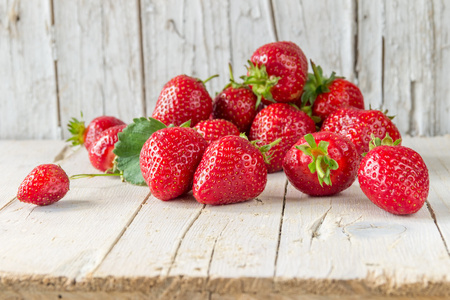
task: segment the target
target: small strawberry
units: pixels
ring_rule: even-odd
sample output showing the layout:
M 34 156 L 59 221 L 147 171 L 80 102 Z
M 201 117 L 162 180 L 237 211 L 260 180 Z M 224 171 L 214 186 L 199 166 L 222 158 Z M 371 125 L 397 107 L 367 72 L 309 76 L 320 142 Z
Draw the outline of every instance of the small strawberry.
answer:
M 119 125 L 124 125 L 124 122 L 112 116 L 101 116 L 92 120 L 86 128 L 84 120 L 79 120 L 75 118 L 72 118 L 68 125 L 68 130 L 73 136 L 66 141 L 71 141 L 74 146 L 84 144 L 85 148 L 89 150 L 91 146 L 97 139 L 103 131 L 111 127 Z
M 321 130 L 334 132 L 347 137 L 354 143 L 360 155 L 361 155 L 369 150 L 369 143 L 371 139 L 371 134 L 375 134 L 375 137 L 384 138 L 387 133 L 394 139 L 396 140 L 401 138 L 401 134 L 391 119 L 382 112 L 378 110 L 362 110 L 350 107 L 345 108 L 341 108 L 330 114 L 323 123 Z
M 225 119 L 235 124 L 238 128 L 240 132 L 248 132 L 252 122 L 257 113 L 257 109 L 256 105 L 257 101 L 257 97 L 247 85 L 243 84 L 239 84 L 234 81 L 232 70 L 230 64 L 230 82 L 215 98 L 213 104 L 213 110 L 212 117 L 215 119 Z
M 370 145 L 370 150 L 362 160 L 358 172 L 358 179 L 361 189 L 370 200 L 379 207 L 393 214 L 403 215 L 417 212 L 424 204 L 427 198 L 429 190 L 429 177 L 428 170 L 421 156 L 415 151 L 407 147 L 399 146 L 400 140 L 393 142 L 392 138 L 387 135 L 382 141 L 378 138 L 374 137 Z
M 249 62 L 247 76 L 243 76 L 244 83 L 250 85 L 253 91 L 258 96 L 258 104 L 263 99 L 267 105 L 271 102 L 293 102 L 299 99 L 302 93 L 307 77 L 308 63 L 306 57 L 298 45 L 287 41 L 266 44 L 257 49 L 253 54 Z
M 90 161 L 93 167 L 103 172 L 110 170 L 113 167 L 115 156 L 113 152 L 115 143 L 118 141 L 118 133 L 122 131 L 127 125 L 117 125 L 104 130 L 90 148 L 88 153 Z
M 202 121 L 193 127 L 205 138 L 205 140 L 209 143 L 220 138 L 224 136 L 231 135 L 239 135 L 240 133 L 238 128 L 232 123 L 226 120 L 220 119 L 215 119 L 209 120 Z
M 265 166 L 265 159 L 262 153 L 266 151 L 271 145 L 264 147 L 261 151 L 245 138 L 238 136 L 225 136 L 211 143 L 206 150 L 195 172 L 193 187 L 193 195 L 197 201 L 204 204 L 219 205 L 241 202 L 255 198 L 264 190 L 267 180 L 267 169 Z
M 140 155 L 140 165 L 142 174 L 152 194 L 157 198 L 164 201 L 173 199 L 191 190 L 194 173 L 208 144 L 206 140 L 195 130 L 191 128 L 179 127 L 169 127 L 154 132 L 146 142 L 142 148 Z
M 17 197 L 20 201 L 42 206 L 51 204 L 57 202 L 65 196 L 69 189 L 69 178 L 60 166 L 53 164 L 43 164 L 34 168 L 25 178 L 19 187 Z
M 204 81 L 185 75 L 180 75 L 171 79 L 163 88 L 157 101 L 156 106 L 153 112 L 152 117 L 160 121 L 166 125 L 172 124 L 178 126 L 190 120 L 191 122 L 191 126 L 195 126 L 199 121 L 206 120 L 210 117 L 212 110 L 212 99 L 207 90 L 204 84 L 212 78 L 218 76 L 216 75 L 211 77 Z
M 311 133 L 316 131 L 315 123 L 308 115 L 294 106 L 286 103 L 276 103 L 268 106 L 263 109 L 258 113 L 253 122 L 250 129 L 250 140 L 257 141 L 257 145 L 261 145 L 270 143 L 276 139 L 281 138 L 281 142 L 271 148 L 268 154 L 271 158 L 267 166 L 269 174 L 281 170 L 284 157 L 286 153 L 291 147 L 296 142 L 307 133 Z
M 359 162 L 359 156 L 353 143 L 348 139 L 340 135 L 330 132 L 319 132 L 311 134 L 307 134 L 296 143 L 287 153 L 283 162 L 283 168 L 290 183 L 297 189 L 306 194 L 313 196 L 324 196 L 336 194 L 350 187 L 356 178 Z
M 359 88 L 354 84 L 346 80 L 342 77 L 336 77 L 334 71 L 329 78 L 324 77 L 321 67 L 315 65 L 311 60 L 311 65 L 313 70 L 313 74 L 308 74 L 308 80 L 306 84 L 301 98 L 302 102 L 302 106 L 308 105 L 312 105 L 312 114 L 319 117 L 323 121 L 331 113 L 342 107 L 352 106 L 360 109 L 364 109 L 364 98 Z

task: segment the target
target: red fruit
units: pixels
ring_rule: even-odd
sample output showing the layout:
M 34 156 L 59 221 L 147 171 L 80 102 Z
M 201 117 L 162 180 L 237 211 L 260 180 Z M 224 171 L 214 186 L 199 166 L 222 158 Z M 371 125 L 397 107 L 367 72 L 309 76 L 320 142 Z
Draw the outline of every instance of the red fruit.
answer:
M 53 164 L 43 164 L 34 168 L 25 178 L 19 187 L 17 197 L 20 201 L 42 206 L 51 204 L 56 202 L 65 196 L 69 189 L 69 179 L 67 175 L 60 166 Z
M 257 97 L 249 88 L 243 87 L 236 87 L 230 86 L 226 88 L 216 96 L 213 105 L 213 119 L 225 119 L 235 124 L 238 128 L 240 132 L 246 132 L 250 129 L 251 124 L 257 113 L 256 107 Z
M 352 106 L 360 109 L 364 109 L 364 98 L 359 88 L 354 84 L 341 77 L 336 77 L 334 71 L 329 78 L 324 77 L 320 66 L 317 66 L 311 61 L 314 74 L 308 74 L 308 80 L 305 86 L 302 98 L 302 106 L 309 104 L 312 105 L 312 114 L 321 118 L 322 122 L 330 114 L 337 110 L 338 108 Z
M 174 124 L 172 125 L 178 126 L 190 120 L 191 122 L 191 126 L 195 126 L 198 122 L 208 119 L 212 111 L 212 99 L 208 93 L 204 84 L 208 79 L 204 81 L 185 75 L 179 75 L 170 80 L 163 88 L 157 101 L 152 117 L 167 125 Z
M 256 197 L 264 190 L 267 180 L 267 170 L 265 166 L 263 154 L 253 145 L 247 139 L 237 136 L 226 136 L 213 142 L 208 146 L 194 175 L 193 194 L 196 200 L 201 203 L 215 205 L 227 204 L 240 202 L 252 199 Z
M 226 120 L 220 119 L 210 120 L 202 121 L 193 127 L 205 138 L 205 140 L 209 143 L 218 139 L 224 136 L 231 135 L 239 135 L 240 133 L 239 129 L 232 123 Z
M 142 174 L 151 191 L 152 195 L 159 199 L 164 201 L 173 199 L 191 190 L 194 173 L 208 144 L 202 136 L 192 128 L 174 127 L 160 129 L 151 135 L 142 148 L 140 155 L 140 165 Z
M 413 150 L 407 147 L 399 146 L 397 140 L 395 144 L 388 135 L 382 142 L 377 138 L 371 144 L 371 149 L 362 160 L 358 172 L 358 178 L 360 186 L 365 195 L 375 204 L 381 208 L 393 214 L 397 214 L 402 215 L 415 213 L 422 207 L 427 198 L 429 190 L 429 177 L 428 170 L 423 160 L 419 154 Z
M 371 140 L 371 134 L 379 138 L 384 138 L 388 134 L 395 140 L 400 139 L 401 135 L 394 123 L 382 112 L 378 110 L 364 110 L 349 107 L 345 108 L 341 108 L 328 116 L 323 123 L 321 130 L 334 132 L 347 137 L 354 143 L 360 155 L 370 150 L 369 149 L 369 143 Z
M 359 162 L 359 156 L 353 143 L 348 139 L 340 135 L 330 132 L 316 132 L 318 133 L 309 134 L 299 140 L 287 153 L 283 162 L 283 168 L 290 183 L 297 189 L 306 194 L 313 196 L 323 196 L 336 194 L 350 187 L 356 178 Z
M 91 146 L 96 141 L 103 131 L 111 127 L 119 125 L 124 125 L 124 122 L 112 116 L 101 116 L 92 120 L 86 129 L 84 121 L 80 121 L 74 118 L 69 122 L 68 127 L 69 131 L 73 136 L 66 141 L 72 141 L 72 145 L 84 145 L 88 151 Z
M 250 140 L 258 141 L 256 145 L 268 144 L 281 137 L 281 142 L 274 146 L 269 150 L 268 155 L 271 158 L 269 163 L 267 164 L 268 172 L 271 173 L 281 170 L 284 157 L 286 153 L 291 147 L 297 141 L 306 134 L 316 131 L 315 123 L 307 114 L 295 107 L 285 103 L 275 103 L 266 107 L 259 112 L 255 118 L 250 129 Z
M 265 44 L 254 52 L 249 63 L 247 76 L 244 76 L 244 83 L 251 85 L 253 92 L 257 95 L 259 99 L 264 99 L 273 102 L 293 102 L 299 99 L 307 78 L 308 63 L 306 57 L 300 48 L 296 44 L 286 41 Z
M 90 148 L 89 151 L 89 158 L 92 166 L 101 171 L 104 172 L 112 168 L 114 163 L 115 155 L 113 152 L 115 143 L 118 141 L 118 133 L 122 131 L 127 125 L 118 125 L 109 128 L 103 131 L 98 138 Z

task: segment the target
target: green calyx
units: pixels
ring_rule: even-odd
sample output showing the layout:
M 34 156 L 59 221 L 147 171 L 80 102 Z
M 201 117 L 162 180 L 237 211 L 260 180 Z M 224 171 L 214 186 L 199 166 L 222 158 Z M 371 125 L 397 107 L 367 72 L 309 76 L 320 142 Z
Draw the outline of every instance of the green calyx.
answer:
M 271 91 L 272 87 L 276 85 L 280 79 L 280 77 L 273 76 L 269 76 L 266 69 L 265 65 L 258 66 L 254 64 L 250 61 L 248 61 L 249 65 L 247 68 L 248 72 L 248 76 L 240 76 L 244 80 L 244 84 L 252 86 L 252 90 L 257 97 L 257 101 L 256 106 L 257 108 L 261 102 L 263 96 L 267 100 L 275 103 Z
M 331 170 L 337 170 L 339 167 L 338 163 L 333 159 L 328 156 L 328 150 L 329 142 L 324 141 L 320 141 L 318 146 L 312 134 L 308 134 L 304 136 L 307 145 L 300 145 L 295 147 L 300 150 L 305 154 L 312 158 L 312 162 L 308 165 L 309 169 L 312 174 L 317 173 L 318 179 L 321 186 L 325 183 L 327 185 L 331 186 L 332 184 L 330 177 Z
M 310 61 L 313 71 L 313 73 L 309 73 L 307 81 L 304 87 L 304 91 L 301 98 L 302 106 L 304 106 L 308 104 L 312 106 L 314 103 L 318 95 L 325 93 L 330 92 L 329 87 L 336 79 L 345 77 L 337 77 L 334 71 L 328 78 L 323 76 L 323 72 L 321 67 L 314 64 L 313 61 Z
M 374 134 L 371 134 L 371 140 L 369 143 L 369 151 L 379 146 L 396 146 L 400 144 L 401 144 L 401 139 L 397 139 L 395 142 L 390 136 L 387 132 L 385 138 L 381 139 L 377 137 L 374 136 Z M 366 154 L 365 152 L 364 156 Z
M 83 145 L 84 143 L 84 134 L 86 130 L 85 122 L 83 120 L 83 114 L 81 111 L 81 119 L 79 120 L 75 118 L 72 118 L 67 125 L 68 129 L 72 136 L 68 139 L 67 138 L 66 142 L 71 142 L 72 146 Z
M 219 77 L 219 76 L 220 75 L 216 74 L 214 75 L 213 75 L 204 80 L 200 80 L 200 78 L 199 81 L 201 81 L 204 85 L 209 81 L 214 78 Z
M 280 143 L 281 142 L 281 138 L 279 138 L 268 144 L 260 146 L 258 146 L 256 145 L 262 141 L 258 140 L 254 140 L 249 142 L 255 147 L 262 153 L 264 160 L 266 164 L 269 164 L 272 158 L 273 154 L 268 154 L 268 151 L 274 146 Z M 239 136 L 244 139 L 248 140 L 248 138 L 245 133 L 241 133 Z

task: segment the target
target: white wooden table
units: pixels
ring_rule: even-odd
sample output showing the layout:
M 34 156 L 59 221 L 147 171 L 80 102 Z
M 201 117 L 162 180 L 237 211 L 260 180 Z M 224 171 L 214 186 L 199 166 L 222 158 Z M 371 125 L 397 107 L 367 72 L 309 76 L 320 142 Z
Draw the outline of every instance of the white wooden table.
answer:
M 147 187 L 132 186 L 117 179 L 104 177 L 71 181 L 71 189 L 64 199 L 51 206 L 39 207 L 19 202 L 15 197 L 18 185 L 33 167 L 41 163 L 58 162 L 69 175 L 92 172 L 85 149 L 67 150 L 64 141 L 0 141 L 0 298 L 15 299 L 155 299 L 354 299 L 359 298 L 376 299 L 388 296 L 400 296 L 395 299 L 448 299 L 450 295 L 450 175 L 450 136 L 433 138 L 406 138 L 403 144 L 412 147 L 422 155 L 429 169 L 431 185 L 427 203 L 417 214 L 410 216 L 394 216 L 378 208 L 365 197 L 356 183 L 338 196 L 318 198 L 307 197 L 290 186 L 282 172 L 270 175 L 266 189 L 257 199 L 239 204 L 215 207 L 198 204 L 191 195 L 169 202 L 163 202 L 152 197 Z

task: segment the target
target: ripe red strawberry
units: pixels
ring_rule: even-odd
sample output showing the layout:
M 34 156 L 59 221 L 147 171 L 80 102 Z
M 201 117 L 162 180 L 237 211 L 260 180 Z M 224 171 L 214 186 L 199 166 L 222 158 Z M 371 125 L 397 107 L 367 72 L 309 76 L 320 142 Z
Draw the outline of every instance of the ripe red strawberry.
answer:
M 84 145 L 88 151 L 92 144 L 96 141 L 103 131 L 111 127 L 119 125 L 124 125 L 125 123 L 119 119 L 112 116 L 101 116 L 92 120 L 86 128 L 85 126 L 85 122 L 81 120 L 81 121 L 75 118 L 72 118 L 68 125 L 68 130 L 73 136 L 66 141 L 72 141 L 72 145 Z
M 263 155 L 258 148 L 253 145 L 245 138 L 238 136 L 225 136 L 211 143 L 206 150 L 196 171 L 195 171 L 193 187 L 193 195 L 198 202 L 205 204 L 217 205 L 241 202 L 255 198 L 264 190 L 267 180 L 267 170 L 265 166 Z
M 348 139 L 340 135 L 330 132 L 316 132 L 318 133 L 308 134 L 299 140 L 287 153 L 283 162 L 283 168 L 290 183 L 297 189 L 306 194 L 313 196 L 323 196 L 336 194 L 350 187 L 356 178 L 358 168 L 360 159 L 354 144 Z
M 92 166 L 99 170 L 103 172 L 107 171 L 113 167 L 115 156 L 113 152 L 115 143 L 118 141 L 118 133 L 122 131 L 127 125 L 118 125 L 109 128 L 103 131 L 94 143 L 89 150 L 89 158 Z
M 257 49 L 253 54 L 249 62 L 250 66 L 248 68 L 247 76 L 243 76 L 244 83 L 251 85 L 253 91 L 258 97 L 258 103 L 263 99 L 273 102 L 293 102 L 299 99 L 302 93 L 307 77 L 308 64 L 306 57 L 298 45 L 287 41 L 266 44 Z
M 358 178 L 360 186 L 365 195 L 375 204 L 381 208 L 393 214 L 397 214 L 402 215 L 415 213 L 422 207 L 427 198 L 429 190 L 429 177 L 428 170 L 421 156 L 415 151 L 407 147 L 399 146 L 399 139 L 394 143 L 392 139 L 388 136 L 381 141 L 378 137 L 371 142 L 370 150 L 362 160 L 358 172 Z
M 258 113 L 253 122 L 250 129 L 250 140 L 257 141 L 257 145 L 268 144 L 281 137 L 281 142 L 271 148 L 268 153 L 271 158 L 270 162 L 267 164 L 268 172 L 271 173 L 281 170 L 284 157 L 286 153 L 291 147 L 297 141 L 306 134 L 316 131 L 315 123 L 306 113 L 291 105 L 284 103 L 277 103 L 267 106 Z
M 210 120 L 202 121 L 193 127 L 205 138 L 205 140 L 209 143 L 218 139 L 224 136 L 231 135 L 239 135 L 240 133 L 238 128 L 232 123 L 226 120 L 220 119 L 214 119 Z
M 387 133 L 394 139 L 396 140 L 401 138 L 401 134 L 391 119 L 382 112 L 378 110 L 362 110 L 350 107 L 345 108 L 341 108 L 330 114 L 323 124 L 321 130 L 334 132 L 347 137 L 354 143 L 360 155 L 361 155 L 369 150 L 369 143 L 371 139 L 371 134 L 375 134 L 375 137 L 384 138 Z
M 204 84 L 210 79 L 217 76 L 211 77 L 204 81 L 185 75 L 180 75 L 171 79 L 163 88 L 157 101 L 152 117 L 160 121 L 166 125 L 172 124 L 178 126 L 190 120 L 191 122 L 191 126 L 195 126 L 198 122 L 208 119 L 212 111 L 212 99 L 207 90 Z
M 19 187 L 17 197 L 20 201 L 42 206 L 51 204 L 58 201 L 65 196 L 69 189 L 69 178 L 60 166 L 53 164 L 43 164 L 34 168 L 25 178 Z
M 364 98 L 359 88 L 354 84 L 341 77 L 336 77 L 334 71 L 329 78 L 324 77 L 321 67 L 315 65 L 311 60 L 311 65 L 313 70 L 313 74 L 308 74 L 308 80 L 305 86 L 301 101 L 302 99 L 302 106 L 307 105 L 312 105 L 312 114 L 319 117 L 323 121 L 331 113 L 342 107 L 352 106 L 360 109 L 364 109 Z
M 152 195 L 159 199 L 164 201 L 173 199 L 191 190 L 194 173 L 208 144 L 204 138 L 195 130 L 191 128 L 177 127 L 169 127 L 157 131 L 151 135 L 142 148 L 140 155 L 140 165 L 142 174 L 151 191 Z
M 257 97 L 247 85 L 243 84 L 239 84 L 235 82 L 230 64 L 230 82 L 215 98 L 213 104 L 213 110 L 212 117 L 215 119 L 225 119 L 235 124 L 238 128 L 240 132 L 248 132 L 252 122 L 257 113 L 257 109 L 256 105 L 257 101 Z

